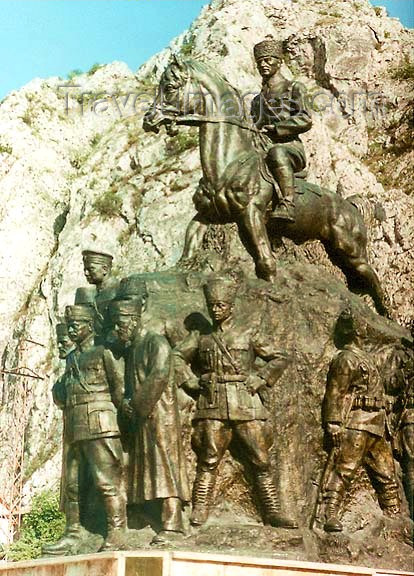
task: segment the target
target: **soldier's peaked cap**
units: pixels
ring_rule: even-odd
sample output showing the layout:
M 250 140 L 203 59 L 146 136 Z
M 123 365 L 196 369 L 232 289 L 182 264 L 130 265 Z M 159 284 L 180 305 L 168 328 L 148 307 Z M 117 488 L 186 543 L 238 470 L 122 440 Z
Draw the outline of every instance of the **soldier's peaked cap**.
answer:
M 113 259 L 112 255 L 108 253 L 95 251 L 91 250 L 83 250 L 82 255 L 84 264 L 91 263 L 95 262 L 100 264 L 111 265 Z
M 282 58 L 283 52 L 283 42 L 275 39 L 270 35 L 267 35 L 264 40 L 254 46 L 254 56 L 257 61 L 262 58 L 269 57 Z
M 236 283 L 232 278 L 226 277 L 214 277 L 207 281 L 207 282 L 204 286 L 204 292 L 207 300 L 212 301 L 216 301 L 233 302 L 235 298 L 238 289 L 238 285 Z
M 110 312 L 112 317 L 119 315 L 136 316 L 140 316 L 142 308 L 142 303 L 141 299 L 137 299 L 123 300 L 115 300 L 111 302 L 110 307 Z
M 57 338 L 63 338 L 68 336 L 68 331 L 67 324 L 64 322 L 59 322 L 58 324 L 57 322 L 55 329 Z
M 80 320 L 91 321 L 95 320 L 95 311 L 90 305 L 86 304 L 78 304 L 74 305 L 66 306 L 65 311 L 65 317 L 66 321 L 76 320 Z

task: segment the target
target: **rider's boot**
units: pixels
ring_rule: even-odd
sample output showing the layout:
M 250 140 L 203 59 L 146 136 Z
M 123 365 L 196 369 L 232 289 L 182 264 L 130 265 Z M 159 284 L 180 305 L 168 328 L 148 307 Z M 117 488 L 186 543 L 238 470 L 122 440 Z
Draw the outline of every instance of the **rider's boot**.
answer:
M 84 538 L 86 533 L 84 528 L 81 525 L 79 519 L 79 505 L 75 502 L 69 502 L 65 504 L 66 526 L 63 536 L 56 542 L 42 545 L 42 554 L 51 556 L 58 555 L 64 555 L 71 552 L 72 547 L 76 545 Z
M 295 222 L 295 195 L 294 174 L 292 168 L 286 165 L 283 166 L 280 165 L 272 167 L 281 191 L 282 199 L 272 212 L 270 216 L 273 219 L 279 219 L 291 222 Z
M 216 478 L 216 471 L 208 471 L 198 470 L 194 483 L 192 497 L 192 505 L 193 507 L 190 522 L 193 526 L 199 526 L 203 524 L 207 521 L 209 513 L 209 508 Z
M 257 475 L 256 480 L 258 491 L 264 514 L 264 523 L 276 527 L 292 529 L 298 528 L 297 522 L 286 515 L 282 514 L 277 488 L 273 479 L 269 472 L 262 472 Z

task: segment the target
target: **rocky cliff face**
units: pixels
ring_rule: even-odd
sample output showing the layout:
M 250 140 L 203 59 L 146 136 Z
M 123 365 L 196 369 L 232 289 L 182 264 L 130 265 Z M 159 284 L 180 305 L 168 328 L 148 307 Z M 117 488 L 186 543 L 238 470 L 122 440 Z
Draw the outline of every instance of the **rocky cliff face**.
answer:
M 201 175 L 195 129 L 182 129 L 178 136 L 144 134 L 141 126 L 144 109 L 152 100 L 157 81 L 173 50 L 211 63 L 244 94 L 256 94 L 261 86 L 252 55 L 252 45 L 269 33 L 287 42 L 285 73 L 305 83 L 314 102 L 313 127 L 303 138 L 308 154 L 309 180 L 337 191 L 345 197 L 357 194 L 370 231 L 369 255 L 391 299 L 397 321 L 413 317 L 413 253 L 411 247 L 414 240 L 412 167 L 412 107 L 413 85 L 408 72 L 414 34 L 365 0 L 311 0 L 213 0 L 185 34 L 134 74 L 122 63 L 114 63 L 66 81 L 58 78 L 37 79 L 7 97 L 0 105 L 0 224 L 1 316 L 2 380 L 0 384 L 0 453 L 6 464 L 0 472 L 0 483 L 7 491 L 11 481 L 12 456 L 25 430 L 24 490 L 27 498 L 37 488 L 57 483 L 59 468 L 60 419 L 51 401 L 50 388 L 59 370 L 54 339 L 54 326 L 65 305 L 73 302 L 75 288 L 84 284 L 80 250 L 93 245 L 114 253 L 116 275 L 167 270 L 177 262 L 182 249 L 185 229 L 193 214 L 191 197 Z M 314 243 L 298 248 L 287 243 L 277 251 L 283 266 L 298 266 L 293 262 L 314 263 L 315 269 L 342 278 L 329 263 L 322 249 Z M 302 322 L 320 331 L 325 342 L 315 353 L 320 363 L 305 365 L 318 369 L 322 386 L 332 346 L 327 343 L 336 310 L 334 303 L 328 322 L 319 320 L 325 314 L 307 306 Z M 211 243 L 219 259 L 224 235 L 233 254 L 251 275 L 251 263 L 242 250 L 232 226 L 212 231 Z M 296 278 L 303 272 L 286 272 Z

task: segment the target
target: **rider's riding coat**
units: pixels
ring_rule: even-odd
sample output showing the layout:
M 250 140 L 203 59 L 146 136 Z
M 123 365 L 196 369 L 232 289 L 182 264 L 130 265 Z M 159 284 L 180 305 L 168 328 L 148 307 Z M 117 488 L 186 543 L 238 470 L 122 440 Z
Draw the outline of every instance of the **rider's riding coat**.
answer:
M 295 173 L 303 171 L 306 165 L 306 159 L 304 147 L 299 137 L 300 134 L 310 130 L 312 125 L 311 114 L 308 106 L 306 88 L 300 83 L 287 80 L 280 81 L 280 77 L 273 76 L 263 84 L 262 91 L 253 99 L 251 107 L 251 116 L 257 128 L 261 129 L 265 126 L 273 125 L 275 129 L 268 132 L 269 144 L 269 151 L 276 145 L 283 145 L 289 157 L 292 166 Z

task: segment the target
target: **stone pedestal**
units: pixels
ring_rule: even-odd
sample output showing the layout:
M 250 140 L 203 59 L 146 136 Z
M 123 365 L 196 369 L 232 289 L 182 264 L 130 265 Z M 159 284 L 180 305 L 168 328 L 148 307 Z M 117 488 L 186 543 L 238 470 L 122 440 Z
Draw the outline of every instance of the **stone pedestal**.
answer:
M 373 576 L 414 575 L 414 572 L 406 572 L 374 569 L 344 565 L 325 564 L 243 556 L 234 556 L 185 552 L 141 551 L 143 552 L 118 552 L 42 559 L 28 562 L 0 563 L 0 576 L 308 576 L 355 576 L 360 575 Z

